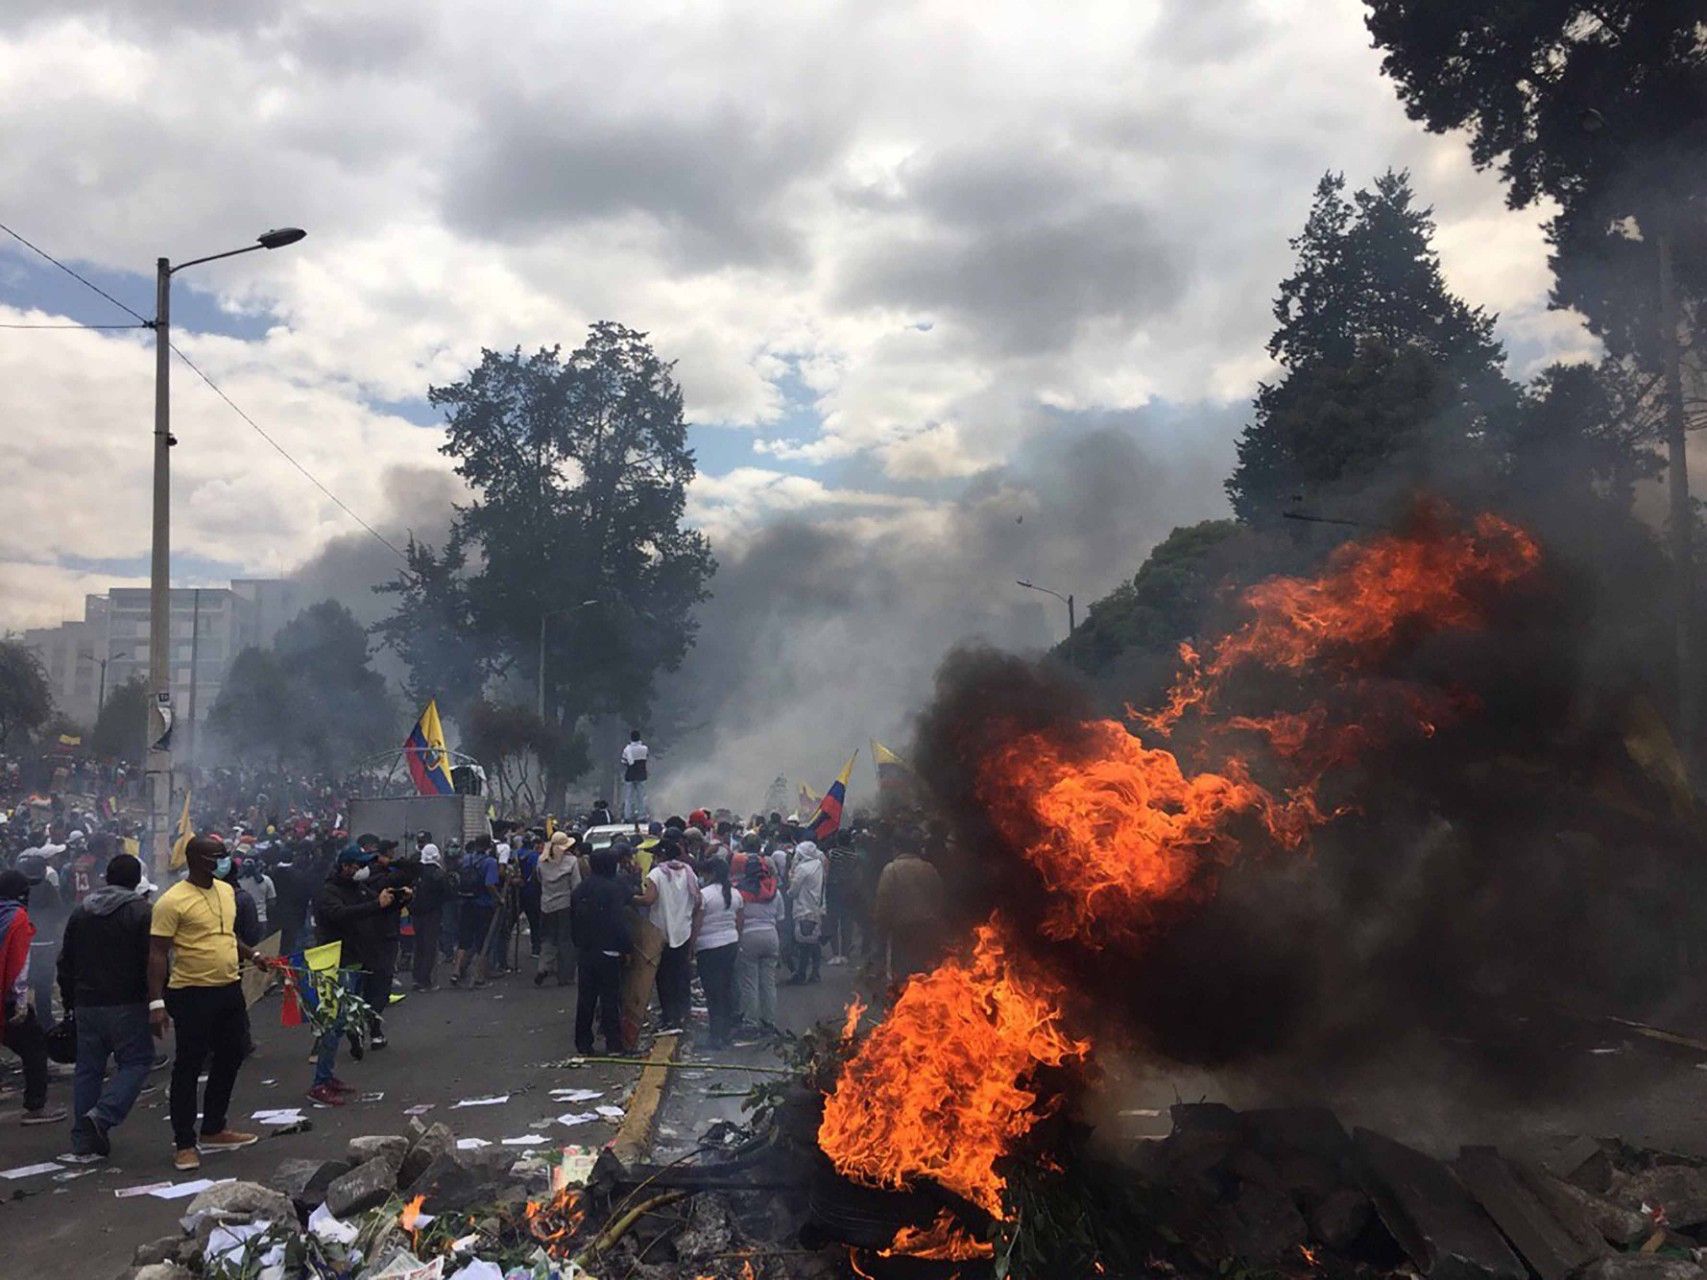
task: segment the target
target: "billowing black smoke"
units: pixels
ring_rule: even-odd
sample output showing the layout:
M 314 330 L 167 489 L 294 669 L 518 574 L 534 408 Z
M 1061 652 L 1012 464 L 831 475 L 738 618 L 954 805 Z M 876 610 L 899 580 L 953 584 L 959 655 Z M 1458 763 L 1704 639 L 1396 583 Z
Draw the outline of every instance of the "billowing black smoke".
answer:
M 1161 1063 L 1233 1074 L 1267 1098 L 1337 1097 L 1359 1087 L 1445 1081 L 1484 1100 L 1579 1088 L 1589 1046 L 1619 1038 L 1607 1015 L 1686 1021 L 1689 957 L 1707 925 L 1707 849 L 1697 815 L 1666 778 L 1667 740 L 1637 678 L 1611 680 L 1604 619 L 1587 576 L 1551 548 L 1544 571 L 1497 601 L 1484 628 L 1420 634 L 1388 655 L 1374 677 L 1450 696 L 1468 709 L 1430 736 L 1404 735 L 1323 777 L 1321 803 L 1342 812 L 1298 851 L 1279 850 L 1256 829 L 1236 829 L 1242 851 L 1226 858 L 1205 854 L 1195 889 L 1165 904 L 1135 939 L 1092 946 L 1043 940 L 1050 871 L 1037 869 L 993 824 L 979 764 L 1016 735 L 1036 731 L 1070 741 L 1077 725 L 1108 710 L 1063 668 L 982 649 L 959 649 L 940 668 L 935 698 L 918 722 L 915 758 L 957 835 L 947 863 L 963 925 L 1000 911 L 1080 999 L 1077 1015 L 1107 1049 L 1131 1048 Z M 1217 717 L 1274 712 L 1286 697 L 1329 702 L 1345 697 L 1333 669 L 1229 683 Z M 1188 772 L 1216 764 L 1224 739 L 1139 737 L 1175 751 Z M 1290 782 L 1286 767 L 1240 739 L 1259 779 L 1275 790 Z

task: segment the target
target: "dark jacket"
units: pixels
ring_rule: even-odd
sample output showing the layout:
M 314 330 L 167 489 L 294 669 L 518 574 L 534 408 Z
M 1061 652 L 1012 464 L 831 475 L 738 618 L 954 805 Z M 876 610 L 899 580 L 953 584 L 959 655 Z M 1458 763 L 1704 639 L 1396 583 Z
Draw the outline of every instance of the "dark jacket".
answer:
M 633 947 L 628 916 L 632 893 L 620 878 L 594 874 L 587 877 L 572 893 L 570 904 L 572 934 L 578 948 L 599 952 L 627 953 Z
M 135 891 L 106 884 L 92 891 L 72 913 L 66 925 L 56 971 L 61 997 L 66 1008 L 146 1004 L 151 905 Z
M 422 865 L 415 888 L 415 895 L 410 906 L 411 914 L 417 918 L 424 918 L 442 910 L 451 895 L 451 885 L 442 866 Z
M 383 938 L 380 929 L 383 917 L 389 914 L 378 902 L 377 893 L 364 883 L 339 879 L 335 867 L 332 874 L 322 883 L 313 900 L 318 939 L 323 944 L 336 941 L 344 944 L 340 963 L 346 967 L 357 965 L 371 969 L 376 967 Z
M 236 914 L 233 929 L 235 936 L 245 945 L 253 947 L 260 942 L 262 934 L 258 907 L 254 897 L 245 887 L 232 881 L 227 881 L 233 889 Z
M 397 890 L 412 887 L 416 879 L 420 864 L 398 861 L 383 871 L 376 868 L 367 885 L 368 892 L 376 896 L 381 889 L 390 888 Z M 396 892 L 394 906 L 386 911 L 378 923 L 377 935 L 381 940 L 394 942 L 399 938 L 401 926 L 402 894 Z

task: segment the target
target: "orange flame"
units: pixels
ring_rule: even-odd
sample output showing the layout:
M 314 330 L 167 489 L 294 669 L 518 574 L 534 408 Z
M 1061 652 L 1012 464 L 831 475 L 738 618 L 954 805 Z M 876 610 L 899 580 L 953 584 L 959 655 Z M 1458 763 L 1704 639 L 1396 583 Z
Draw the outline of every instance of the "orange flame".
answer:
M 1042 876 L 1051 900 L 1042 925 L 1046 937 L 1094 946 L 1143 934 L 1163 907 L 1213 890 L 1213 867 L 1236 852 L 1241 827 L 1286 850 L 1300 847 L 1312 829 L 1336 815 L 1319 807 L 1315 789 L 1328 768 L 1353 761 L 1401 724 L 1425 736 L 1470 705 L 1465 697 L 1377 679 L 1380 664 L 1417 636 L 1482 624 L 1487 593 L 1521 579 L 1539 564 L 1540 549 L 1524 531 L 1490 513 L 1454 530 L 1438 507 L 1411 533 L 1376 537 L 1338 549 L 1318 578 L 1275 577 L 1253 586 L 1241 598 L 1251 618 L 1209 647 L 1207 658 L 1182 645 L 1184 670 L 1161 711 L 1133 719 L 1166 736 L 1187 712 L 1210 713 L 1230 673 L 1248 665 L 1295 673 L 1316 662 L 1353 697 L 1359 712 L 1342 723 L 1326 707 L 1229 718 L 1215 730 L 1258 733 L 1293 773 L 1293 785 L 1277 794 L 1254 781 L 1245 760 L 1226 751 L 1213 769 L 1188 774 L 1172 751 L 1147 746 L 1117 721 L 1097 720 L 1051 731 L 1018 733 L 975 765 L 977 789 L 998 830 Z M 827 1100 L 818 1142 L 845 1177 L 894 1190 L 927 1177 L 999 1217 L 1006 1183 L 995 1167 L 1048 1109 L 1030 1087 L 1035 1069 L 1084 1058 L 1091 1045 L 1068 1035 L 1061 1021 L 1065 987 L 1020 957 L 994 921 L 979 928 L 970 960 L 954 959 L 907 985 L 885 1021 L 867 1035 Z
M 1251 812 L 1279 845 L 1296 848 L 1312 825 L 1324 819 L 1307 788 L 1282 801 L 1252 781 L 1242 763 L 1232 759 L 1219 771 L 1187 775 L 1171 751 L 1148 748 L 1116 721 L 1102 720 L 1080 725 L 1072 742 L 1061 742 L 1038 732 L 1018 736 L 983 764 L 979 791 L 1000 829 L 1044 875 L 1055 898 L 1043 925 L 1047 937 L 1098 942 L 1110 931 L 1127 933 L 1143 925 L 1155 907 L 1191 889 L 1206 852 L 1231 843 L 1224 830 L 1230 817 Z
M 850 1001 L 845 1012 L 845 1021 L 841 1039 L 848 1042 L 853 1040 L 857 1032 L 860 1021 L 868 1007 L 856 994 Z
M 1318 1252 L 1303 1244 L 1299 1244 L 1298 1249 L 1305 1263 L 1312 1268 L 1319 1266 L 1318 1256 Z
M 1411 634 L 1478 625 L 1486 617 L 1480 599 L 1489 589 L 1508 585 L 1534 570 L 1540 562 L 1540 548 L 1525 531 L 1493 514 L 1478 515 L 1467 531 L 1449 531 L 1441 526 L 1449 513 L 1438 507 L 1424 513 L 1424 527 L 1412 533 L 1383 535 L 1340 547 L 1329 559 L 1326 572 L 1315 579 L 1277 576 L 1246 589 L 1241 600 L 1253 615 L 1244 625 L 1216 641 L 1206 662 L 1187 644 L 1180 648 L 1186 671 L 1160 712 L 1138 718 L 1151 729 L 1166 733 L 1188 711 L 1207 712 L 1227 675 L 1249 662 L 1273 669 L 1297 671 L 1326 654 L 1349 673 L 1371 668 Z
M 1059 983 L 1016 962 L 995 923 L 979 926 L 970 960 L 953 959 L 906 985 L 886 1020 L 867 1036 L 828 1098 L 817 1139 L 842 1174 L 868 1185 L 900 1190 L 919 1176 L 930 1178 L 995 1215 L 1000 1215 L 1005 1181 L 994 1166 L 1042 1117 L 1038 1094 L 1027 1087 L 1035 1070 L 1083 1058 L 1091 1046 L 1065 1034 L 1058 1010 L 1065 993 Z
M 898 1230 L 890 1245 L 878 1253 L 880 1257 L 906 1256 L 923 1259 L 947 1261 L 964 1261 L 994 1256 L 994 1246 L 989 1242 L 974 1238 L 958 1224 L 952 1214 L 945 1209 L 940 1211 L 931 1226 L 923 1228 L 907 1226 Z
M 404 1230 L 413 1231 L 416 1227 L 424 1205 L 424 1195 L 418 1195 L 405 1204 L 400 1215 L 400 1225 Z
M 561 1188 L 547 1201 L 527 1201 L 524 1212 L 530 1235 L 553 1257 L 567 1256 L 567 1243 L 581 1226 L 585 1216 L 580 1189 Z

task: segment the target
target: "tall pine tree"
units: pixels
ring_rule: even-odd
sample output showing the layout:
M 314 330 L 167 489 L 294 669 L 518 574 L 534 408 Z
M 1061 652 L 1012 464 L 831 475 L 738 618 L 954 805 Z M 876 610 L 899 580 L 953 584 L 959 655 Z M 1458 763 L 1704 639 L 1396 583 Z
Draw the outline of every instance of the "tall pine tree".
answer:
M 1493 334 L 1494 317 L 1448 291 L 1433 244 L 1432 210 L 1417 206 L 1407 173 L 1390 171 L 1347 200 L 1342 175 L 1328 173 L 1320 182 L 1303 232 L 1289 243 L 1297 254 L 1297 269 L 1283 281 L 1273 310 L 1278 325 L 1267 349 L 1284 370 L 1280 380 L 1260 386 L 1253 419 L 1238 441 L 1238 463 L 1225 488 L 1240 520 L 1258 523 L 1274 519 L 1298 502 L 1349 502 L 1365 485 L 1418 483 L 1468 469 L 1491 428 L 1516 404 L 1516 390 L 1503 374 L 1503 351 Z

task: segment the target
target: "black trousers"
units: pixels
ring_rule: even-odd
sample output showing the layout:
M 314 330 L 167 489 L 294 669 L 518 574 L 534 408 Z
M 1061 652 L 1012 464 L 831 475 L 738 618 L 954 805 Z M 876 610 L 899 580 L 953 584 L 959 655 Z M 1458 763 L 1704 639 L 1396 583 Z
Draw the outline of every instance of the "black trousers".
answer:
M 734 943 L 698 951 L 696 959 L 702 986 L 705 992 L 709 1022 L 709 1037 L 713 1046 L 725 1046 L 731 1041 L 738 1016 L 739 1006 L 736 977 L 736 963 L 740 943 Z
M 224 986 L 169 988 L 166 993 L 167 1010 L 174 1026 L 176 1050 L 172 1069 L 169 1108 L 175 1146 L 180 1150 L 196 1146 L 198 1079 L 205 1064 L 209 1078 L 201 1103 L 201 1134 L 214 1134 L 226 1129 L 228 1107 L 239 1068 L 251 1044 L 247 1009 L 239 983 Z
M 390 1002 L 398 948 L 398 939 L 381 940 L 375 949 L 374 966 L 369 968 L 363 980 L 362 996 L 372 1008 L 374 1013 L 374 1025 L 372 1029 L 374 1035 L 384 1035 L 383 1020 Z
M 18 1055 L 22 1061 L 24 1076 L 24 1108 L 34 1112 L 45 1106 L 49 1074 L 49 1064 L 45 1034 L 35 1016 L 27 1016 L 15 1025 L 7 1015 L 0 1023 L 0 1044 Z
M 442 909 L 414 919 L 415 939 L 412 974 L 414 985 L 423 987 L 432 985 L 436 963 L 439 957 L 439 941 L 443 919 Z
M 657 970 L 656 983 L 661 1008 L 662 1026 L 681 1029 L 686 1029 L 691 1005 L 692 943 L 688 942 L 678 947 L 665 947 L 660 956 Z
M 598 950 L 580 949 L 578 960 L 579 973 L 576 1012 L 575 1041 L 577 1052 L 590 1055 L 594 1050 L 593 1031 L 596 1016 L 608 1053 L 620 1053 L 623 1046 L 620 1015 L 621 985 L 623 962 L 621 956 L 608 956 Z

